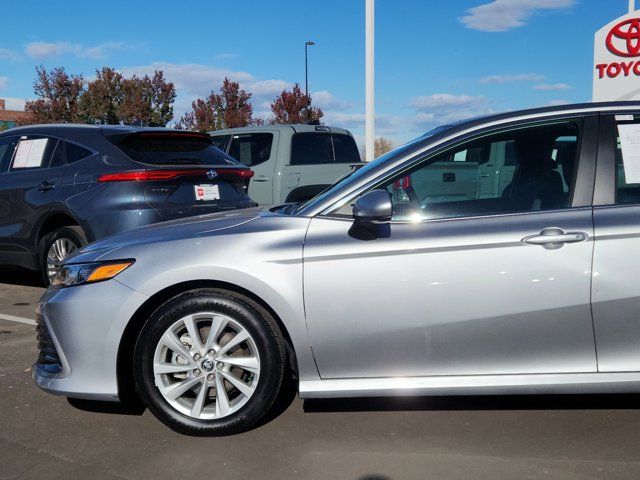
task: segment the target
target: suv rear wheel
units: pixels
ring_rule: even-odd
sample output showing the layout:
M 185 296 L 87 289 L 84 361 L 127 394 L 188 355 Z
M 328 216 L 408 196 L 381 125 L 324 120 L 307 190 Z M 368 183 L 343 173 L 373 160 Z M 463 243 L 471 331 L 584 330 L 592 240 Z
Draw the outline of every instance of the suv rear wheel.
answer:
M 44 236 L 41 240 L 39 250 L 43 280 L 47 286 L 52 282 L 59 270 L 61 265 L 69 254 L 87 244 L 88 240 L 82 228 L 78 226 L 63 226 Z

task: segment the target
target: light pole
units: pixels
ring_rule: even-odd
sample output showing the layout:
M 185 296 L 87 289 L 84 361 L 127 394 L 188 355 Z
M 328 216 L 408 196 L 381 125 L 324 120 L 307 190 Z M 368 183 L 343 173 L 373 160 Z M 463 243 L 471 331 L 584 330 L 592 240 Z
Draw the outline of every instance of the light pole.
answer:
M 366 19 L 365 36 L 366 49 L 365 58 L 366 62 L 365 87 L 365 142 L 366 162 L 372 161 L 375 157 L 374 122 L 375 122 L 374 105 L 374 20 L 375 16 L 374 11 L 374 0 L 366 0 L 366 10 L 365 15 Z
M 306 110 L 306 120 L 308 124 L 309 118 L 309 107 L 310 101 L 309 103 L 308 82 L 308 47 L 316 44 L 312 41 L 306 41 L 305 44 L 305 94 L 307 102 L 305 112 Z
M 635 11 L 635 0 L 629 0 L 629 13 L 631 13 Z

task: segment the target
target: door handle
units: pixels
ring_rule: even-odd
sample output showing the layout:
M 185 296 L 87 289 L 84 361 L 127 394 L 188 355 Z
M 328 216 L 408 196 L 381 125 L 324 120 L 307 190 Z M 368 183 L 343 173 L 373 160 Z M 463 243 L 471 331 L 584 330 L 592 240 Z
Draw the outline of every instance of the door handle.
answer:
M 588 235 L 584 232 L 566 232 L 559 228 L 546 228 L 538 234 L 528 236 L 522 239 L 522 242 L 526 244 L 542 246 L 543 248 L 552 250 L 561 248 L 566 243 L 574 243 L 584 241 L 588 239 Z
M 253 178 L 254 183 L 255 182 L 266 182 L 270 180 L 270 177 L 264 176 L 265 175 L 260 175 Z
M 38 190 L 42 192 L 49 191 L 55 188 L 55 184 L 51 183 L 47 181 L 44 181 L 39 185 Z

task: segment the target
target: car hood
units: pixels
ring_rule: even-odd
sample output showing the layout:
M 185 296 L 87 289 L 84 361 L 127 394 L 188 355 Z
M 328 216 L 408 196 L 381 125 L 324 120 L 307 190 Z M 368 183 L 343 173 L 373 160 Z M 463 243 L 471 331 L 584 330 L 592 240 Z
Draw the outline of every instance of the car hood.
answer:
M 197 216 L 157 223 L 112 235 L 89 245 L 71 255 L 67 261 L 75 263 L 95 260 L 116 249 L 142 244 L 146 244 L 208 235 L 215 232 L 234 228 L 252 221 L 263 216 L 274 216 L 270 211 L 259 208 L 251 208 Z

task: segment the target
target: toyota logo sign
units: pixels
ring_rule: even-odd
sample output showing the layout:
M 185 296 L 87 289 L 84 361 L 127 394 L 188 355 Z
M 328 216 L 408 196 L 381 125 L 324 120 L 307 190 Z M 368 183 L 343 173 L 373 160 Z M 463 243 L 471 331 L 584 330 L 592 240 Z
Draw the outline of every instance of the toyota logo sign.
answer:
M 607 36 L 606 45 L 608 50 L 615 55 L 622 57 L 636 57 L 640 55 L 640 19 L 636 18 L 632 18 L 619 23 L 612 28 Z

